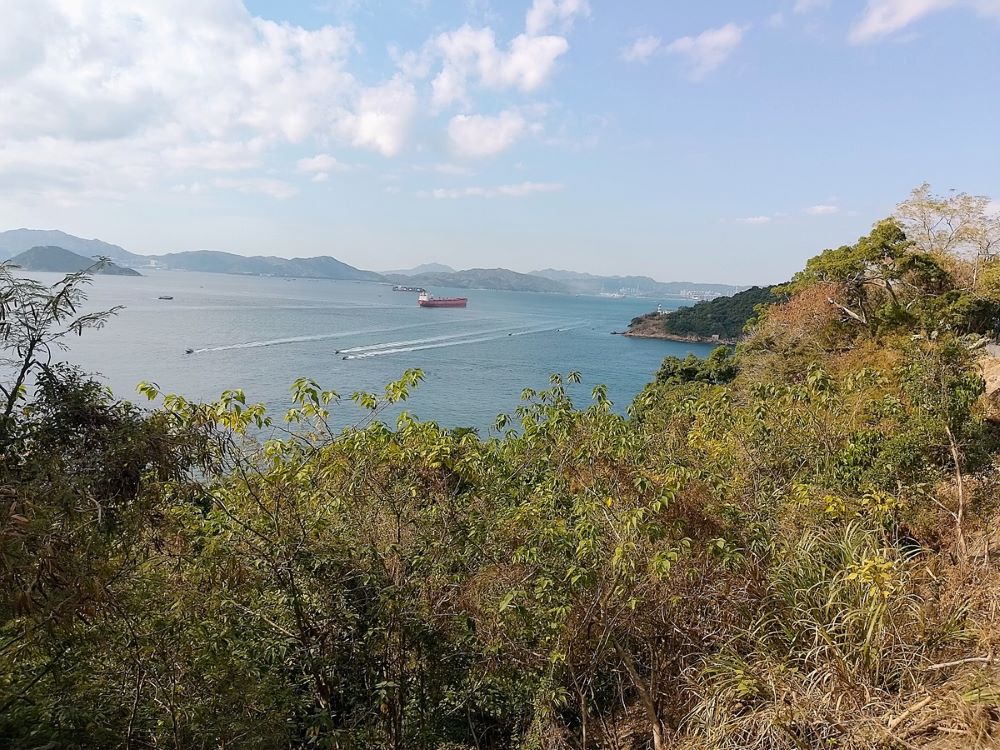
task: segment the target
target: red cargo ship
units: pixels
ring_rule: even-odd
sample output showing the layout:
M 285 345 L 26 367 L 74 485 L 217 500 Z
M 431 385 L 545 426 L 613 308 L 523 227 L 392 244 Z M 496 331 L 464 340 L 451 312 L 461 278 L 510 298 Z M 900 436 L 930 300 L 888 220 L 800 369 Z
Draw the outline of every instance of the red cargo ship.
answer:
M 443 308 L 465 308 L 467 305 L 467 298 L 461 297 L 436 298 L 426 292 L 422 292 L 418 298 L 418 303 L 420 307 Z

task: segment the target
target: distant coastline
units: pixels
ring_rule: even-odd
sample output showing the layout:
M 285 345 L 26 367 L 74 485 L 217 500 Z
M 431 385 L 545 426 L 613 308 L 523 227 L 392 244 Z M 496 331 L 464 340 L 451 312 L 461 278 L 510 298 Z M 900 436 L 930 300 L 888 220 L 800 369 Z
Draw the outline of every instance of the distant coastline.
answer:
M 660 282 L 645 276 L 603 276 L 556 269 L 547 269 L 523 273 L 504 268 L 473 268 L 457 270 L 440 263 L 421 264 L 413 268 L 379 273 L 350 265 L 331 256 L 319 256 L 287 258 L 274 256 L 247 256 L 215 250 L 196 250 L 153 255 L 141 255 L 102 240 L 80 238 L 59 230 L 38 230 L 23 228 L 0 232 L 0 261 L 38 246 L 54 246 L 86 258 L 105 257 L 122 269 L 193 271 L 244 276 L 355 281 L 435 287 L 603 296 L 619 298 L 657 298 L 676 297 L 695 301 L 715 298 L 739 291 L 740 287 L 724 284 L 682 281 Z

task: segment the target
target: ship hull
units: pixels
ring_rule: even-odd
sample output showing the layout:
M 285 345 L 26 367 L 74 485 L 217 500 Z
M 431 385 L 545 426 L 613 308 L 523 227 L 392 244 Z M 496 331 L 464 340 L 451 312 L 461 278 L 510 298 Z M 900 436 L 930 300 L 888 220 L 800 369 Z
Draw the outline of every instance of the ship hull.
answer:
M 467 305 L 467 298 L 436 298 L 432 299 L 422 299 L 417 302 L 421 307 L 432 308 L 465 308 Z

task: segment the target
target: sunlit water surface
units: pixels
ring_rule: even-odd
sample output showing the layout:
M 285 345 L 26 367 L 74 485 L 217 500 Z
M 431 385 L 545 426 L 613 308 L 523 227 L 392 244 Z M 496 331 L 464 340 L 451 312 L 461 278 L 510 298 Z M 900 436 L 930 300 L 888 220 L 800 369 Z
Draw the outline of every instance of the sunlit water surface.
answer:
M 164 390 L 200 400 L 214 399 L 225 389 L 243 388 L 251 401 L 262 401 L 277 414 L 289 406 L 289 386 L 297 377 L 306 376 L 346 396 L 359 389 L 379 389 L 409 368 L 421 368 L 427 377 L 404 407 L 414 415 L 451 427 L 472 425 L 486 434 L 499 413 L 513 413 L 523 388 L 544 388 L 551 373 L 581 372 L 584 382 L 573 391 L 578 404 L 585 405 L 594 384 L 604 383 L 616 409 L 623 410 L 652 377 L 665 355 L 707 354 L 710 346 L 612 336 L 609 332 L 626 328 L 630 319 L 661 304 L 668 310 L 685 303 L 675 299 L 633 299 L 434 288 L 434 294 L 468 296 L 467 309 L 420 309 L 413 294 L 397 292 L 382 284 L 324 280 L 264 278 L 183 272 L 145 271 L 142 278 L 100 276 L 91 287 L 89 309 L 122 305 L 126 308 L 103 329 L 72 340 L 68 359 L 101 376 L 118 396 L 137 399 L 134 388 L 142 380 L 154 381 Z M 335 421 L 341 425 L 355 422 L 361 414 L 352 403 L 335 408 Z M 32 274 L 49 283 L 60 277 L 50 274 Z

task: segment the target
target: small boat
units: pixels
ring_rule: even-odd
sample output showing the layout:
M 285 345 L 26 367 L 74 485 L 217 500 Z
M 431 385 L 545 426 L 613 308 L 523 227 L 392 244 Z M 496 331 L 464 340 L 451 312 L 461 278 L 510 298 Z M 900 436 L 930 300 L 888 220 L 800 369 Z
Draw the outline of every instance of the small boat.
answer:
M 194 353 L 194 349 L 192 348 L 188 348 L 185 350 L 185 354 L 192 354 Z
M 425 291 L 420 293 L 418 300 L 418 305 L 422 307 L 433 308 L 466 308 L 468 299 L 464 297 L 436 298 Z
M 167 295 L 162 295 L 157 298 L 160 300 L 174 300 L 173 296 Z
M 392 289 L 395 292 L 409 292 L 422 293 L 426 290 L 420 287 L 409 286 L 399 285 L 394 285 Z

